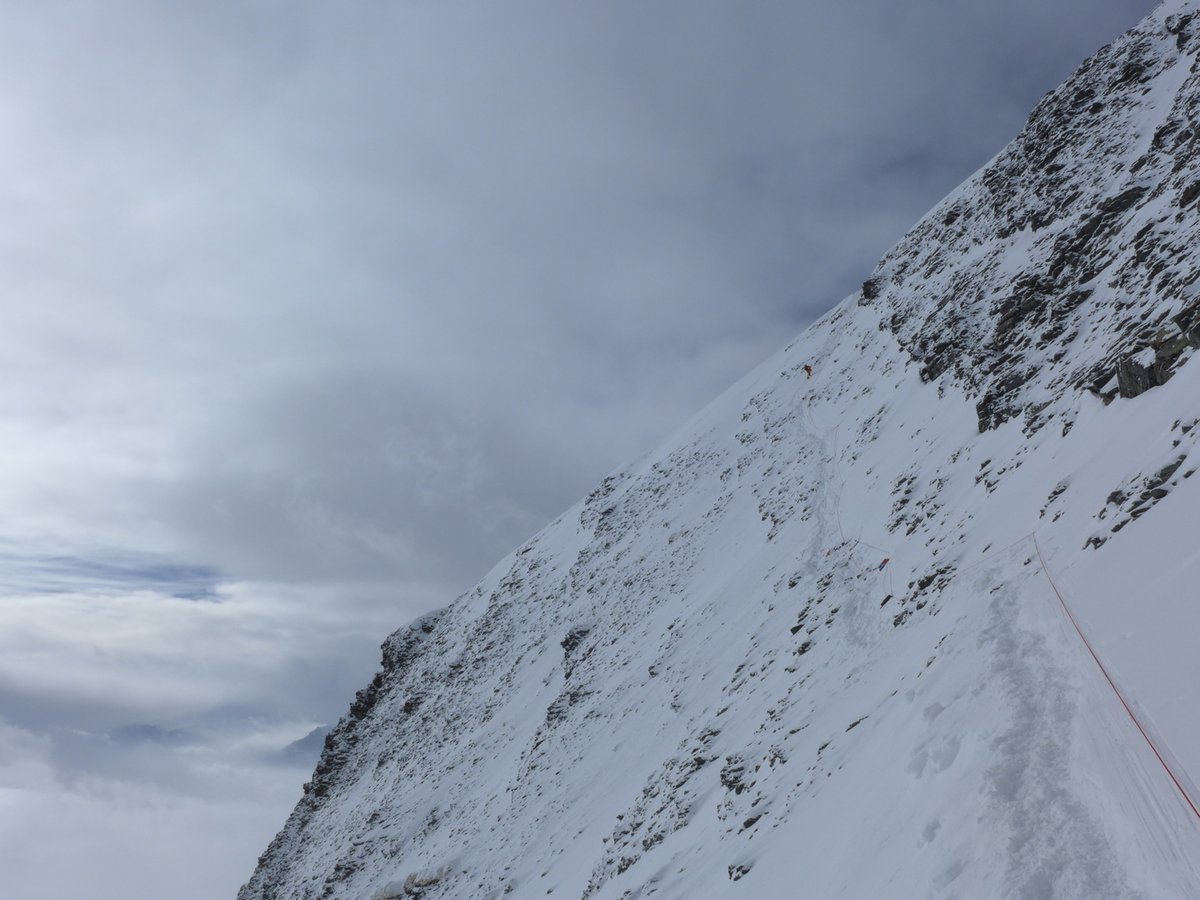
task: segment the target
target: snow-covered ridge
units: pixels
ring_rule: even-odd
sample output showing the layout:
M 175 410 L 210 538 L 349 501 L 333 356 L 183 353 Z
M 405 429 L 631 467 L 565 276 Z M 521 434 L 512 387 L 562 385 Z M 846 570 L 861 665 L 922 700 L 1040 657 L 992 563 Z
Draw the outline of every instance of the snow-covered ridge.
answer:
M 1200 773 L 1199 691 L 1190 642 L 1200 618 L 1191 600 L 1200 570 L 1193 539 L 1200 465 L 1200 365 L 1192 363 L 1200 170 L 1196 169 L 1199 21 L 1191 3 L 1170 3 L 1102 52 L 1041 103 L 1015 143 L 926 217 L 880 264 L 867 285 L 719 398 L 642 460 L 617 472 L 447 608 L 396 632 L 383 646 L 383 668 L 332 733 L 306 793 L 239 896 L 243 899 L 428 897 L 851 897 L 1183 898 L 1200 896 L 1200 826 L 1063 617 L 1032 541 L 1110 668 L 1180 772 Z
M 1200 301 L 1196 210 L 1200 195 L 1200 74 L 1195 63 L 1200 40 L 1200 22 L 1191 3 L 1167 3 L 1130 32 L 1084 63 L 1071 78 L 1041 101 L 1016 139 L 981 171 L 931 211 L 881 262 L 864 287 L 863 302 L 879 302 L 889 309 L 888 325 L 932 380 L 948 369 L 978 397 L 980 428 L 990 428 L 1017 416 L 1032 430 L 1063 413 L 1029 401 L 1032 395 L 1090 389 L 1109 397 L 1115 395 L 1118 364 L 1148 351 L 1149 362 L 1130 365 L 1121 387 L 1126 396 L 1167 381 L 1184 354 L 1200 344 Z

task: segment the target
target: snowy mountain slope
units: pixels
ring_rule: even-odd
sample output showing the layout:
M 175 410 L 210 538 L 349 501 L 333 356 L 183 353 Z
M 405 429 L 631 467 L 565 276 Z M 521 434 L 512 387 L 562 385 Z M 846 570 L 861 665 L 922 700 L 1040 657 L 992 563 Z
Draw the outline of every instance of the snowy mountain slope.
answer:
M 1200 686 L 1191 645 L 1200 620 L 1196 604 L 1200 390 L 1197 275 L 1200 184 L 1196 4 L 1168 3 L 1045 98 L 1016 142 L 929 214 L 882 262 L 866 285 L 639 461 L 617 472 L 450 606 L 396 633 L 384 644 L 383 669 L 331 735 L 305 794 L 240 898 L 533 897 L 846 897 L 1183 898 L 1200 896 L 1200 822 L 1124 709 L 1059 606 L 1051 577 L 1180 779 L 1200 771 Z

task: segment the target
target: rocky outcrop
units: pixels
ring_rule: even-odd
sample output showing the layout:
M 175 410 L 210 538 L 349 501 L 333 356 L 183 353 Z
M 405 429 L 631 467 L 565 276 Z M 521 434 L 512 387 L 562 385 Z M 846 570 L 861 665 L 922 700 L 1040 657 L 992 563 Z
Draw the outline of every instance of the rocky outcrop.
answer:
M 1194 284 L 1200 276 L 1200 229 L 1195 211 L 1200 189 L 1200 77 L 1195 56 L 1198 40 L 1195 14 L 1171 12 L 1170 3 L 1119 40 L 1104 48 L 1040 103 L 1016 139 L 991 164 L 929 214 L 880 263 L 861 296 L 891 309 L 888 326 L 930 382 L 948 377 L 977 398 L 979 431 L 993 430 L 1017 418 L 1032 433 L 1051 420 L 1029 400 L 1035 392 L 1093 390 L 1118 374 L 1121 396 L 1131 398 L 1166 382 L 1196 344 L 1192 314 L 1179 333 L 1158 337 L 1171 320 L 1194 307 Z M 1141 349 L 1152 346 L 1158 354 L 1152 364 L 1132 359 Z M 1065 364 L 1048 368 L 1041 364 L 1046 358 Z

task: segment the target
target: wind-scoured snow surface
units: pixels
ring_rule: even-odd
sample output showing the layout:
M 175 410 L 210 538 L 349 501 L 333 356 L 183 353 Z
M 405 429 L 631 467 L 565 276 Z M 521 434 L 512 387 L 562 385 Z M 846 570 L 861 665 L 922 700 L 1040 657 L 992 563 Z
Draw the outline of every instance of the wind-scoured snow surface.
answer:
M 1040 105 L 1015 143 L 930 213 L 882 262 L 866 285 L 639 461 L 618 471 L 446 609 L 397 632 L 384 644 L 383 669 L 331 735 L 307 791 L 240 896 L 242 900 L 535 897 L 598 898 L 1200 898 L 1200 823 L 1068 622 L 1051 578 L 1185 787 L 1200 770 L 1197 584 L 1200 440 L 1200 289 L 1200 14 L 1171 2 L 1091 60 Z

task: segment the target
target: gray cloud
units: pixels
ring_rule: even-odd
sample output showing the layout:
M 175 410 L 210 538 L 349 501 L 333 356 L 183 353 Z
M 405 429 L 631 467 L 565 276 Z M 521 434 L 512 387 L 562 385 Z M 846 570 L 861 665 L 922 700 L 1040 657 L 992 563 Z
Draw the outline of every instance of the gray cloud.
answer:
M 29 846 L 53 827 L 99 897 L 156 897 L 192 866 L 182 848 L 203 846 L 203 897 L 230 892 L 294 797 L 302 776 L 269 760 L 338 713 L 375 664 L 377 643 L 392 627 L 451 598 L 625 459 L 640 453 L 853 288 L 917 217 L 1006 143 L 1042 92 L 1151 7 L 1131 0 L 787 3 L 602 3 L 252 2 L 179 4 L 43 2 L 10 13 L 0 37 L 1 150 L 0 289 L 6 313 L 0 348 L 0 694 L 0 776 L 18 799 L 0 805 L 0 846 L 20 896 L 62 896 L 69 872 L 38 875 Z M 183 743 L 124 738 L 180 731 Z
M 17 453 L 36 445 L 12 498 L 44 533 L 202 556 L 199 562 L 265 578 L 401 577 L 417 568 L 463 589 L 487 564 L 618 462 L 645 446 L 848 290 L 917 215 L 1004 142 L 1040 90 L 1053 85 L 1088 48 L 1135 18 L 1144 4 L 986 4 L 856 2 L 816 9 L 794 4 L 600 4 L 568 14 L 548 2 L 501 11 L 471 4 L 449 13 L 434 4 L 220 4 L 184 14 L 153 4 L 125 4 L 122 16 L 51 4 L 12 34 L 3 77 L 19 89 L 12 122 L 26 138 L 10 163 L 26 213 L 8 245 L 9 295 L 22 311 L 9 342 L 22 348 L 8 392 L 18 411 Z

